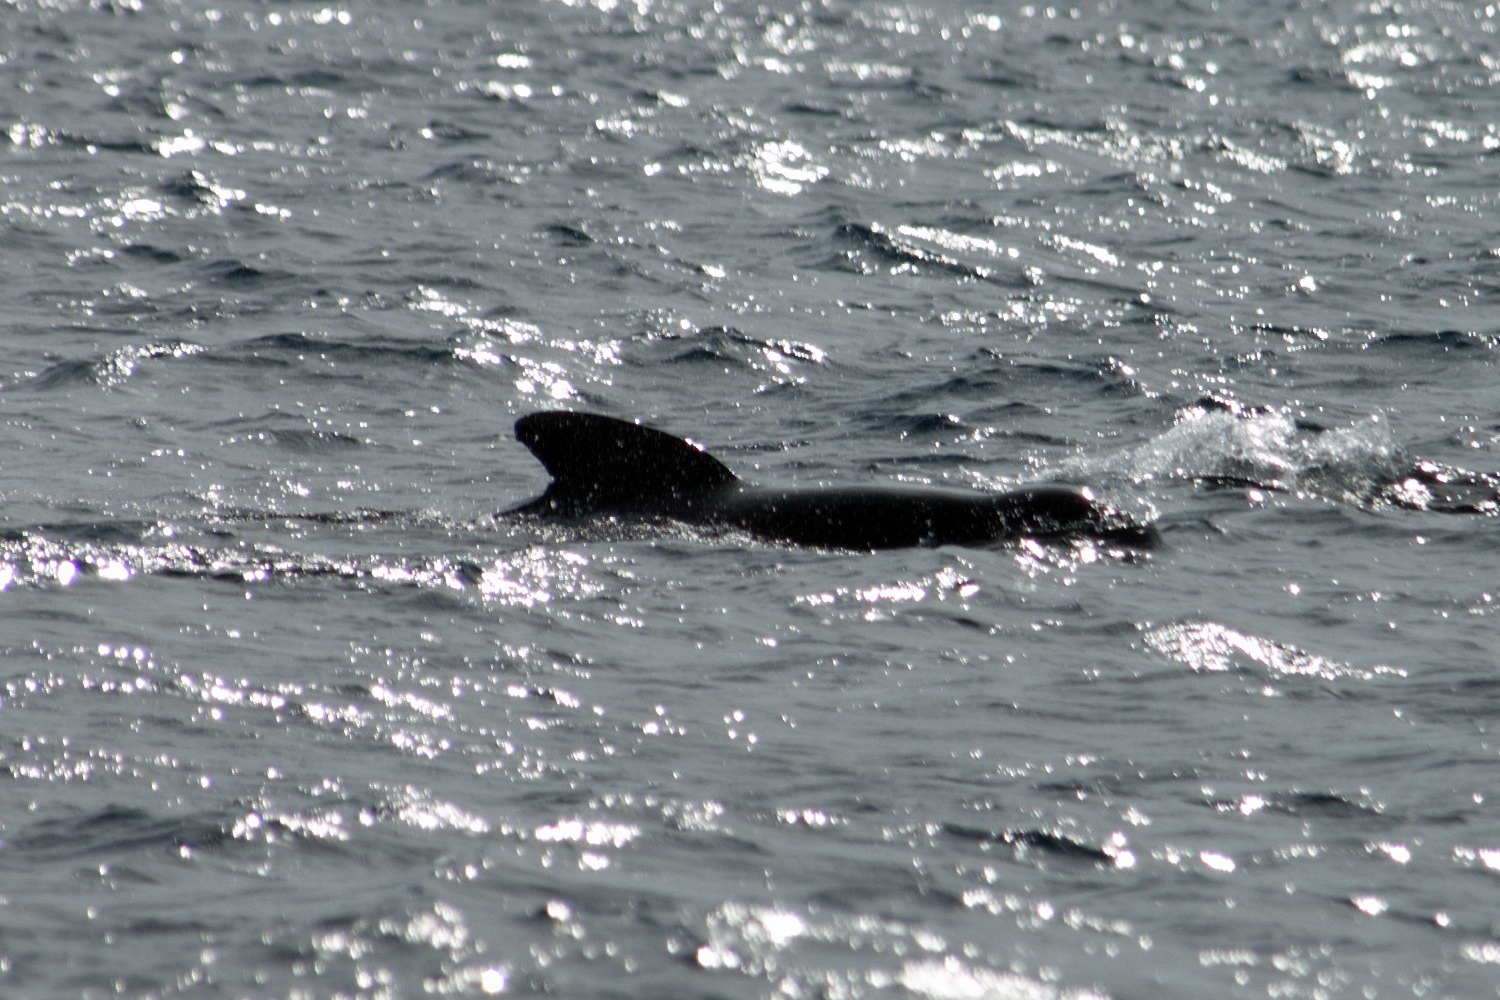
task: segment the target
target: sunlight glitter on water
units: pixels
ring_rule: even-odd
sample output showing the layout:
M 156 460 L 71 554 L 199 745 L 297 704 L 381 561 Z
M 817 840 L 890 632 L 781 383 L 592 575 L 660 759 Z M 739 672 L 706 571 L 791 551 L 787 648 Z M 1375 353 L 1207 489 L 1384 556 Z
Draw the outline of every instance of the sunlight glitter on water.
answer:
M 751 962 L 759 965 L 767 961 L 770 953 L 785 947 L 808 931 L 808 925 L 800 915 L 778 908 L 725 903 L 710 918 L 710 942 L 699 947 L 695 958 L 699 966 L 706 969 L 743 969 Z
M 930 1000 L 981 1000 L 1004 997 L 1008 1000 L 1108 1000 L 1107 996 L 1087 990 L 1061 989 L 1046 983 L 1046 973 L 1034 978 L 1018 971 L 986 967 L 977 958 L 981 950 L 972 945 L 950 945 L 943 935 L 894 920 L 860 916 L 824 918 L 779 907 L 727 902 L 708 915 L 706 942 L 698 946 L 692 957 L 699 969 L 736 973 L 773 982 L 779 994 L 793 997 L 816 996 L 843 998 L 883 995 L 895 987 Z M 803 943 L 811 941 L 820 947 L 810 952 Z M 861 962 L 852 960 L 856 952 L 869 956 Z M 962 950 L 966 957 L 942 953 Z
M 562 549 L 552 549 L 536 546 L 510 557 L 498 560 L 484 571 L 478 583 L 479 590 L 489 599 L 503 603 L 526 607 L 542 604 L 557 598 L 581 599 L 603 592 L 603 584 L 592 580 L 584 573 L 590 565 L 588 556 Z
M 287 836 L 334 842 L 348 842 L 352 836 L 341 814 L 332 811 L 310 813 L 294 812 L 268 812 L 252 811 L 237 819 L 229 829 L 229 835 L 235 839 L 268 843 L 273 843 Z
M 973 967 L 952 955 L 940 961 L 926 960 L 905 964 L 896 979 L 902 987 L 930 1000 L 990 1000 L 995 997 L 1010 1000 L 1110 1000 L 1106 995 L 1089 990 L 1063 989 L 1013 973 Z
M 557 843 L 568 842 L 597 846 L 624 847 L 641 835 L 641 829 L 633 824 L 596 821 L 587 822 L 579 818 L 567 818 L 535 828 L 533 835 L 537 841 Z
M 586 572 L 592 561 L 583 554 L 562 549 L 531 546 L 517 553 L 498 558 L 487 564 L 443 560 L 416 566 L 376 560 L 368 569 L 369 576 L 375 580 L 463 591 L 474 590 L 487 601 L 518 607 L 534 607 L 559 599 L 581 599 L 602 592 L 603 584 L 590 578 Z M 359 576 L 362 571 L 351 565 L 349 576 Z
M 872 583 L 862 586 L 841 586 L 828 591 L 801 595 L 795 598 L 795 603 L 809 607 L 819 607 L 839 604 L 872 606 L 884 604 L 901 604 L 921 602 L 931 596 L 944 601 L 951 595 L 964 601 L 978 594 L 981 588 L 960 566 L 945 567 L 925 578 Z
M 390 804 L 394 809 L 396 818 L 401 822 L 425 831 L 450 830 L 477 835 L 490 833 L 492 828 L 489 822 L 453 803 L 437 799 L 428 791 L 412 786 L 406 786 L 393 790 L 390 794 Z
M 1148 629 L 1143 634 L 1144 643 L 1150 648 L 1199 672 L 1227 672 L 1248 661 L 1282 675 L 1309 676 L 1329 681 L 1342 680 L 1374 680 L 1378 678 L 1401 678 L 1408 675 L 1404 669 L 1382 666 L 1363 669 L 1267 639 L 1247 634 L 1214 622 L 1184 622 Z
M 794 142 L 781 141 L 762 144 L 748 160 L 746 165 L 761 187 L 774 193 L 790 196 L 801 194 L 805 188 L 823 179 L 829 172 L 828 168 L 814 162 L 808 150 Z

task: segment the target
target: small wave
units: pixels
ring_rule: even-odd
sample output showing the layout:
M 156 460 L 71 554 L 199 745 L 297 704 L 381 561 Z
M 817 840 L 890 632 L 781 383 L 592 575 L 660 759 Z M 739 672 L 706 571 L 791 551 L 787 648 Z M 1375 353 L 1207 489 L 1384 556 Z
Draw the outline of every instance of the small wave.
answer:
M 233 286 L 248 287 L 284 280 L 294 276 L 288 272 L 259 268 L 235 258 L 221 258 L 209 262 L 202 268 L 202 274 L 210 283 Z
M 288 451 L 304 454 L 324 454 L 362 447 L 368 444 L 367 440 L 351 434 L 300 427 L 256 430 L 232 436 L 231 441 L 251 440 L 276 445 Z
M 1250 793 L 1233 798 L 1212 799 L 1207 804 L 1217 811 L 1251 815 L 1262 810 L 1294 816 L 1336 819 L 1369 818 L 1379 816 L 1383 810 L 1363 796 L 1355 798 L 1333 791 L 1291 790 Z
M 688 333 L 654 337 L 644 351 L 634 353 L 630 360 L 635 364 L 712 365 L 768 374 L 777 385 L 800 381 L 798 371 L 802 366 L 828 364 L 826 351 L 812 344 L 783 338 L 759 338 L 734 327 L 710 326 Z
M 81 384 L 89 384 L 110 388 L 122 384 L 132 376 L 140 362 L 161 358 L 181 358 L 201 353 L 205 348 L 192 343 L 177 341 L 124 347 L 92 359 L 73 359 L 55 364 L 29 380 L 37 388 L 47 390 L 66 388 Z
M 335 90 L 351 85 L 354 81 L 347 74 L 319 68 L 293 71 L 276 74 L 263 74 L 251 77 L 242 81 L 241 86 L 253 89 L 296 90 L 305 88 Z
M 457 345 L 448 343 L 435 344 L 429 341 L 388 337 L 367 337 L 356 341 L 296 332 L 290 332 L 261 337 L 244 343 L 235 351 L 220 352 L 225 361 L 238 361 L 245 357 L 261 361 L 311 354 L 319 357 L 356 359 L 383 362 L 397 360 L 424 363 L 450 363 L 460 360 Z
M 191 170 L 156 185 L 161 194 L 197 205 L 217 210 L 247 197 L 246 192 L 217 183 L 213 178 L 197 170 Z
M 1393 349 L 1399 359 L 1402 354 L 1448 356 L 1455 352 L 1490 351 L 1496 347 L 1495 334 L 1462 330 L 1446 329 L 1442 330 L 1418 330 L 1396 331 L 1380 335 L 1361 347 L 1367 349 L 1372 346 Z
M 985 844 L 1001 844 L 1011 847 L 1019 858 L 1032 853 L 1038 853 L 1064 861 L 1078 861 L 1100 865 L 1115 866 L 1121 862 L 1119 849 L 1112 845 L 1108 849 L 1087 843 L 1056 830 L 1031 828 L 997 832 L 953 823 L 943 823 L 943 831 L 952 836 Z
M 21 828 L 7 842 L 8 848 L 33 861 L 75 861 L 92 857 L 116 858 L 123 851 L 215 846 L 225 841 L 227 836 L 222 824 L 209 818 L 160 816 L 139 808 L 111 805 L 97 811 L 70 816 L 45 819 Z M 12 773 L 25 764 L 12 763 L 7 766 Z
M 846 223 L 836 228 L 834 242 L 848 248 L 838 260 L 840 267 L 851 266 L 862 272 L 881 267 L 897 272 L 931 270 L 973 280 L 996 281 L 1018 286 L 1026 284 L 1021 278 L 1011 274 L 1009 281 L 993 264 L 969 263 L 952 254 L 956 248 L 980 253 L 988 258 L 1005 255 L 1009 252 L 986 241 L 974 240 L 938 230 L 903 226 L 892 230 L 878 223 Z
M 152 265 L 165 265 L 179 263 L 186 259 L 186 255 L 181 251 L 160 247 L 149 243 L 137 242 L 124 245 L 119 251 L 122 255 L 139 260 Z

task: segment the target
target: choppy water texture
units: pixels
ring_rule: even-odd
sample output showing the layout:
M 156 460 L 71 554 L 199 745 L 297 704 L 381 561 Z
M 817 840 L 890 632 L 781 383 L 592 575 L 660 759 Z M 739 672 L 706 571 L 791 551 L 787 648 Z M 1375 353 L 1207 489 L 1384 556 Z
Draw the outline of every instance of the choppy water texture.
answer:
M 1465 3 L 695 3 L 308 3 L 9 0 L 0 10 L 0 323 L 0 651 L 0 993 L 13 998 L 552 996 L 1036 998 L 1476 998 L 1500 993 L 1500 821 L 1496 820 L 1497 366 L 1497 12 Z M 1081 481 L 1158 526 L 1165 544 L 1148 553 L 1030 544 L 858 554 L 777 548 L 666 524 L 518 525 L 492 515 L 539 492 L 546 476 L 508 431 L 520 413 L 587 408 L 693 436 L 748 478 L 772 483 Z

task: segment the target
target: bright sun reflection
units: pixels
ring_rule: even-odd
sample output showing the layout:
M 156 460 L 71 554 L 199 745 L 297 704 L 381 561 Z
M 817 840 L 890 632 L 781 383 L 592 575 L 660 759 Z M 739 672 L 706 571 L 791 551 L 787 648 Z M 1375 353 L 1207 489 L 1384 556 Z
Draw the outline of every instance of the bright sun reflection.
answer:
M 788 196 L 798 195 L 807 187 L 818 182 L 829 174 L 828 168 L 813 162 L 808 151 L 796 142 L 782 141 L 762 144 L 748 160 L 747 167 L 758 184 L 767 191 Z
M 952 595 L 967 601 L 981 590 L 979 585 L 967 577 L 959 567 L 948 566 L 925 578 L 905 581 L 899 580 L 852 587 L 838 587 L 831 590 L 802 595 L 796 598 L 796 603 L 810 607 L 846 604 L 873 606 L 918 603 L 932 596 L 942 601 Z
M 1015 973 L 973 967 L 956 957 L 948 956 L 940 960 L 921 960 L 904 964 L 898 978 L 900 985 L 914 994 L 934 1000 L 983 1000 L 987 998 L 1012 998 L 1016 1000 L 1109 1000 L 1105 995 L 1086 990 L 1070 989 L 1066 991 Z
M 565 842 L 619 848 L 628 844 L 640 835 L 640 828 L 634 824 L 602 822 L 598 821 L 587 822 L 579 818 L 565 818 L 536 828 L 533 834 L 538 841 L 558 843 Z
M 1362 669 L 1290 646 L 1244 633 L 1220 624 L 1211 622 L 1183 622 L 1150 629 L 1144 633 L 1144 642 L 1150 648 L 1199 672 L 1228 672 L 1247 662 L 1285 676 L 1304 676 L 1327 680 L 1372 680 L 1378 677 L 1405 677 L 1405 670 L 1384 666 Z

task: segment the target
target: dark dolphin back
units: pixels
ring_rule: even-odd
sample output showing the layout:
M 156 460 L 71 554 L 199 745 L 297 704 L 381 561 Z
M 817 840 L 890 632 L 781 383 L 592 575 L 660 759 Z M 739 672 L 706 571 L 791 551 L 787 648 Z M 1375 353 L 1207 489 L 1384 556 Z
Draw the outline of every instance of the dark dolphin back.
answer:
M 542 497 L 510 513 L 554 513 L 572 517 L 598 511 L 648 508 L 667 514 L 672 507 L 736 483 L 737 479 L 726 466 L 691 442 L 643 425 L 596 414 L 573 412 L 544 412 L 527 415 L 515 423 L 515 435 L 536 457 L 555 480 Z

